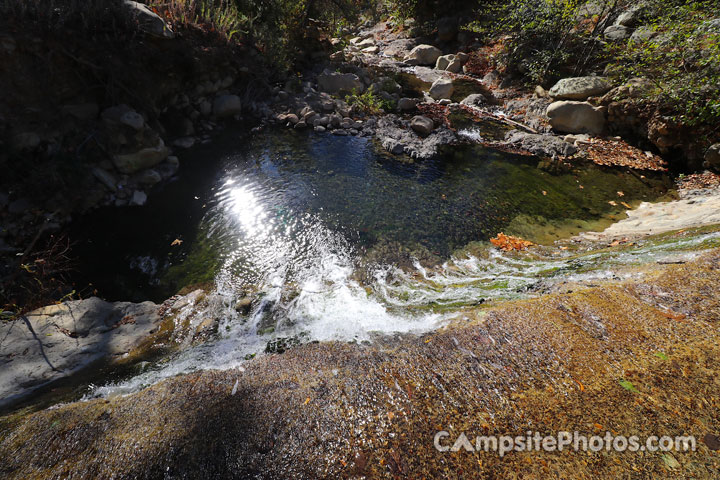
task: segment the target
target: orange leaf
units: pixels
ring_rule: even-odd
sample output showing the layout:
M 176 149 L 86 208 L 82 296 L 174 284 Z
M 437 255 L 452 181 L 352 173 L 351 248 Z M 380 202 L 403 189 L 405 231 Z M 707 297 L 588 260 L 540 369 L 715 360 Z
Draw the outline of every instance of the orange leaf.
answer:
M 504 251 L 509 251 L 516 250 L 518 251 L 523 250 L 535 244 L 526 240 L 516 237 L 506 235 L 501 232 L 494 238 L 490 239 L 490 242 L 497 247 Z

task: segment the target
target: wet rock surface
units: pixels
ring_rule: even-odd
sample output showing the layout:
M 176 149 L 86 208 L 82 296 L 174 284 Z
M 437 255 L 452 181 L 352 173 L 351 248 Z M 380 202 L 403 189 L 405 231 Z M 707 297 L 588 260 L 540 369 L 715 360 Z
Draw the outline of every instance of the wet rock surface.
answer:
M 0 323 L 0 406 L 4 406 L 44 384 L 76 373 L 97 360 L 125 355 L 138 346 L 151 333 L 157 330 L 161 318 L 158 314 L 158 306 L 151 302 L 136 304 L 124 302 L 109 303 L 97 298 L 90 299 L 49 306 L 31 312 L 13 321 Z
M 376 129 L 376 136 L 384 148 L 393 155 L 406 154 L 415 159 L 425 159 L 434 157 L 438 152 L 439 147 L 457 142 L 457 137 L 453 131 L 443 126 L 439 127 L 425 136 L 419 136 L 416 132 L 409 128 L 409 122 L 394 115 L 388 115 L 379 119 Z M 428 131 L 427 122 L 423 122 L 425 127 L 423 131 Z
M 284 478 L 511 477 L 519 474 L 534 478 L 569 474 L 576 478 L 619 477 L 632 470 L 642 477 L 715 478 L 720 472 L 720 462 L 713 452 L 718 409 L 719 298 L 711 293 L 720 278 L 720 253 L 716 251 L 688 264 L 650 268 L 644 279 L 620 284 L 606 284 L 468 312 L 455 325 L 428 335 L 381 337 L 372 344 L 323 343 L 306 345 L 250 361 L 240 370 L 209 371 L 173 378 L 132 395 L 74 403 L 31 414 L 20 412 L 0 419 L 0 472 L 4 478 Z M 571 430 L 589 436 L 611 431 L 621 435 L 694 435 L 698 440 L 696 451 L 665 454 L 628 452 L 514 452 L 501 457 L 492 452 L 439 452 L 433 445 L 437 431 L 448 431 L 447 447 L 463 432 L 472 439 L 480 435 L 525 435 L 527 430 L 551 434 Z

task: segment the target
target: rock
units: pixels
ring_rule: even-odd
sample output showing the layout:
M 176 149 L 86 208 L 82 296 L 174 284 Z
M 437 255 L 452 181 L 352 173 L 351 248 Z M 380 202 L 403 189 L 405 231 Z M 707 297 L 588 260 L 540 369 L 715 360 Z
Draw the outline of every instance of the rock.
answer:
M 295 124 L 293 128 L 298 130 L 307 128 L 308 126 L 308 124 L 304 121 L 299 121 L 299 122 Z
M 457 137 L 455 133 L 443 126 L 437 127 L 428 137 L 422 137 L 407 128 L 408 122 L 401 121 L 396 115 L 387 115 L 380 118 L 375 129 L 375 133 L 381 144 L 386 150 L 395 155 L 406 154 L 416 159 L 428 159 L 437 155 L 439 147 L 457 142 Z
M 134 191 L 129 203 L 130 206 L 141 206 L 145 204 L 147 200 L 147 196 L 144 192 L 137 190 L 135 191 Z
M 495 70 L 493 70 L 486 74 L 481 81 L 482 81 L 483 84 L 490 86 L 494 86 L 498 85 L 501 81 L 501 77 L 499 73 Z
M 458 73 L 462 71 L 463 65 L 461 61 L 457 58 L 453 59 L 455 60 L 452 60 L 445 70 L 450 72 L 453 73 Z
M 79 120 L 83 121 L 87 121 L 95 119 L 99 113 L 99 106 L 95 103 L 85 103 L 81 104 L 66 105 L 62 107 L 62 111 L 67 114 Z
M 152 186 L 162 181 L 162 176 L 157 170 L 149 169 L 144 171 L 140 172 L 136 175 L 135 180 L 140 184 L 144 186 Z
M 548 97 L 548 93 L 541 85 L 537 85 L 534 91 L 535 95 L 539 98 L 544 98 Z
M 318 133 L 322 133 L 326 131 L 326 129 L 325 127 L 320 125 L 316 125 L 314 128 L 314 131 Z
M 410 98 L 400 98 L 397 104 L 398 110 L 402 112 L 411 111 L 417 108 L 418 99 Z
M 379 51 L 379 47 L 375 45 L 364 48 L 360 51 L 367 54 L 377 54 Z
M 292 113 L 288 113 L 286 114 L 282 114 L 277 117 L 280 122 L 284 124 L 285 124 L 289 123 L 293 125 L 297 124 L 300 120 L 298 116 L 296 114 Z
M 630 38 L 632 34 L 632 30 L 631 28 L 619 25 L 612 25 L 605 30 L 603 34 L 606 39 L 612 41 L 617 41 L 624 40 Z
M 537 156 L 543 157 L 568 156 L 577 153 L 578 149 L 573 145 L 556 136 L 527 133 L 519 130 L 514 130 L 507 133 L 505 138 L 505 142 L 513 146 L 518 147 Z
M 325 73 L 318 76 L 318 87 L 320 91 L 333 94 L 344 92 L 349 93 L 355 92 L 360 93 L 364 92 L 365 86 L 357 75 L 350 73 L 340 73 L 334 72 L 332 73 Z
M 97 167 L 93 167 L 92 172 L 96 179 L 102 183 L 109 191 L 114 192 L 117 190 L 117 180 L 113 174 L 104 169 Z
M 239 313 L 246 315 L 250 312 L 252 306 L 253 300 L 251 297 L 245 297 L 238 300 L 235 305 L 235 310 Z
M 126 154 L 120 154 L 113 156 L 113 163 L 120 173 L 130 174 L 152 167 L 160 163 L 167 158 L 169 154 L 169 150 L 160 139 L 157 147 L 144 148 L 134 153 Z
M 88 365 L 101 359 L 121 356 L 140 346 L 159 325 L 161 318 L 158 314 L 158 306 L 150 302 L 139 303 L 109 303 L 94 297 L 89 299 L 48 306 L 34 311 L 12 322 L 0 322 L 0 333 L 2 357 L 2 367 L 0 371 L 0 407 L 18 400 L 33 390 L 47 383 L 76 373 Z
M 363 49 L 369 47 L 376 45 L 375 44 L 374 40 L 370 37 L 355 43 L 355 46 L 361 49 Z
M 426 136 L 433 132 L 434 124 L 433 120 L 427 117 L 423 116 L 416 116 L 412 118 L 410 125 L 413 130 L 422 136 Z
M 638 25 L 642 16 L 644 9 L 640 6 L 636 6 L 620 14 L 616 20 L 614 25 L 621 26 L 630 27 L 634 27 Z
M 157 37 L 170 39 L 174 37 L 174 32 L 168 26 L 162 18 L 151 10 L 144 4 L 130 0 L 123 0 L 123 4 L 137 23 L 141 31 Z
M 442 51 L 436 47 L 426 44 L 422 44 L 413 48 L 404 60 L 405 63 L 409 65 L 434 65 L 439 57 L 442 55 Z
M 198 108 L 198 110 L 201 114 L 203 116 L 209 116 L 212 112 L 212 104 L 209 100 L 205 99 L 204 99 L 199 103 Z
M 463 65 L 469 60 L 470 56 L 468 53 L 462 52 L 458 52 L 456 55 L 457 58 Z
M 127 111 L 120 116 L 119 121 L 122 124 L 130 127 L 137 131 L 142 130 L 145 124 L 143 117 L 138 113 L 134 111 Z
M 654 28 L 646 26 L 642 26 L 635 30 L 630 38 L 630 43 L 643 43 L 648 41 L 658 35 Z
M 340 136 L 347 136 L 348 134 L 349 133 L 345 130 L 341 129 L 336 129 L 332 131 L 332 134 Z
M 487 99 L 484 95 L 480 94 L 471 94 L 464 99 L 460 102 L 462 105 L 473 106 L 479 106 L 487 103 Z
M 176 147 L 184 149 L 188 149 L 195 145 L 195 138 L 193 137 L 187 136 L 189 137 L 182 137 L 177 139 L 173 141 L 172 145 Z
M 432 98 L 436 100 L 443 99 L 448 99 L 452 96 L 454 89 L 452 79 L 440 78 L 434 82 L 430 88 L 429 94 Z
M 590 77 L 580 77 L 566 78 L 559 81 L 549 90 L 549 96 L 558 100 L 585 100 L 592 96 L 599 96 L 608 92 L 613 87 L 608 79 L 603 77 Z
M 706 168 L 712 169 L 720 172 L 720 143 L 712 145 L 705 154 L 704 158 L 704 162 L 703 166 Z
M 604 130 L 605 116 L 602 110 L 594 107 L 590 104 L 586 102 L 568 101 L 558 101 L 551 104 L 547 110 L 547 114 L 550 124 L 554 130 L 566 133 L 581 133 L 600 134 Z
M 167 163 L 171 165 L 178 166 L 179 166 L 179 158 L 176 156 L 168 156 L 166 160 Z
M 234 116 L 240 114 L 242 110 L 241 99 L 236 95 L 227 94 L 225 95 L 220 95 L 216 97 L 213 103 L 213 112 L 216 117 L 221 118 Z
M 446 70 L 448 66 L 453 61 L 457 58 L 454 54 L 450 54 L 448 55 L 443 55 L 439 57 L 438 58 L 435 64 L 435 68 L 439 70 Z

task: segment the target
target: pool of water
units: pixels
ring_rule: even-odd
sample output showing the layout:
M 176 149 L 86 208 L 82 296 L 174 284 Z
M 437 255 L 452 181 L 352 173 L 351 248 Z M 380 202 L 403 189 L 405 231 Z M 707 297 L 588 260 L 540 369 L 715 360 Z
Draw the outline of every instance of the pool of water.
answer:
M 363 269 L 365 281 L 372 281 L 374 268 L 381 265 L 412 267 L 416 260 L 426 267 L 444 262 L 457 250 L 472 242 L 487 240 L 501 231 L 542 243 L 606 225 L 622 217 L 622 202 L 631 203 L 657 199 L 667 191 L 669 179 L 658 175 L 645 176 L 587 165 L 550 172 L 539 167 L 540 160 L 470 145 L 453 148 L 434 160 L 420 163 L 400 162 L 381 151 L 372 139 L 309 134 L 277 129 L 252 138 L 230 130 L 216 141 L 183 154 L 180 178 L 153 191 L 146 206 L 102 209 L 83 219 L 74 229 L 75 251 L 80 260 L 78 281 L 91 281 L 100 295 L 113 300 L 163 300 L 187 285 L 219 282 L 238 291 L 256 291 L 266 285 L 295 283 L 332 261 L 356 272 Z

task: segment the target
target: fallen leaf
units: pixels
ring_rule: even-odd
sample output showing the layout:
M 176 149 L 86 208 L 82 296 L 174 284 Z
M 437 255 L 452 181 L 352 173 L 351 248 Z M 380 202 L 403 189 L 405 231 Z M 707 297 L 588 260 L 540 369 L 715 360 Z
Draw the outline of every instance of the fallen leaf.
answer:
M 508 251 L 517 250 L 517 251 L 524 250 L 530 246 L 535 245 L 532 242 L 516 237 L 506 235 L 501 232 L 494 238 L 490 239 L 490 242 L 497 247 L 504 251 Z
M 619 379 L 619 384 L 625 389 L 631 392 L 636 393 L 640 393 L 633 384 L 629 381 L 621 379 L 620 381 Z
M 580 190 L 581 189 L 584 189 L 584 186 L 583 185 L 579 185 Z
M 623 201 L 624 202 L 620 202 L 624 207 L 628 209 L 632 209 L 632 207 L 627 203 Z
M 608 201 L 608 203 L 612 206 L 617 206 L 617 202 L 613 201 Z
M 304 403 L 304 405 L 307 405 L 310 401 L 311 400 L 310 397 L 307 397 Z
M 546 196 L 547 194 L 547 192 L 543 190 L 542 193 L 543 196 Z
M 178 246 L 182 245 L 183 241 L 184 240 L 176 239 L 169 245 L 174 246 Z
M 624 197 L 624 192 L 621 191 L 617 191 L 617 195 L 620 197 Z

